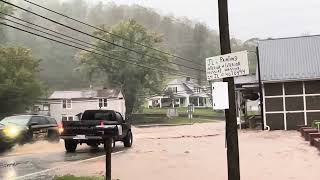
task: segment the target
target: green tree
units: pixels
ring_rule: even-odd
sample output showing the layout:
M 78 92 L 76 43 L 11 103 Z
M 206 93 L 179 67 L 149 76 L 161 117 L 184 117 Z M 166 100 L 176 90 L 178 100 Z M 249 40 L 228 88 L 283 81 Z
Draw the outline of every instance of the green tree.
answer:
M 39 71 L 39 60 L 35 59 L 32 55 L 30 50 L 24 48 L 16 47 L 4 47 L 0 49 L 0 107 L 0 114 L 3 113 L 7 114 L 23 112 L 33 103 L 41 96 L 41 91 L 39 82 L 36 77 Z
M 142 68 L 125 62 L 117 61 L 91 53 L 82 52 L 79 56 L 80 63 L 84 66 L 87 66 L 90 74 L 92 73 L 92 70 L 103 72 L 106 76 L 99 76 L 104 77 L 106 86 L 116 88 L 120 88 L 124 94 L 126 102 L 127 115 L 131 113 L 135 110 L 134 107 L 141 107 L 144 99 L 139 95 L 143 94 L 158 93 L 161 91 L 162 83 L 164 79 L 164 74 L 147 68 Z M 123 21 L 109 30 L 113 33 L 117 34 L 125 38 L 131 40 L 129 41 L 123 40 L 101 31 L 94 32 L 95 35 L 101 38 L 140 52 L 145 55 L 141 55 L 109 44 L 100 40 L 95 42 L 96 45 L 116 55 L 120 59 L 131 61 L 135 57 L 135 63 L 154 67 L 160 69 L 167 69 L 168 58 L 166 55 L 156 52 L 133 43 L 133 41 L 144 44 L 151 47 L 154 47 L 162 41 L 161 37 L 154 33 L 146 31 L 148 30 L 133 20 Z M 156 57 L 163 60 L 152 59 L 148 56 Z

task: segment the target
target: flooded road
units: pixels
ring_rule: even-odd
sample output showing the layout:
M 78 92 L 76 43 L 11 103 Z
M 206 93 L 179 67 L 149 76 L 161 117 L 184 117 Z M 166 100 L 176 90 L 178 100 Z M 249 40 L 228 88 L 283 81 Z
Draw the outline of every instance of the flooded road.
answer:
M 33 144 L 27 144 L 23 146 L 17 146 L 12 149 L 12 151 L 0 155 L 0 180 L 30 179 L 52 179 L 53 175 L 50 175 L 50 171 L 59 168 L 65 168 L 71 165 L 76 162 L 82 162 L 97 157 L 103 156 L 105 152 L 102 145 L 98 149 L 94 149 L 86 145 L 78 146 L 76 153 L 66 153 L 64 147 L 64 142 L 53 144 L 46 142 L 38 142 Z M 116 147 L 115 152 L 121 151 L 121 148 Z

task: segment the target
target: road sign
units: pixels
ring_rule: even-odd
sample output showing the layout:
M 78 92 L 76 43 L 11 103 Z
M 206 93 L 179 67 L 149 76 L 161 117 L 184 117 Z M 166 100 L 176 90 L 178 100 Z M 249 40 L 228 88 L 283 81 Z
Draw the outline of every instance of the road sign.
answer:
M 212 95 L 213 109 L 218 110 L 220 110 L 229 109 L 229 105 L 228 90 L 228 82 L 216 82 L 212 83 Z
M 210 81 L 208 80 L 220 79 L 230 77 L 240 76 L 249 74 L 248 58 L 248 54 L 247 51 L 239 51 L 241 52 L 232 53 L 219 56 L 211 57 L 206 59 L 206 66 L 207 80 Z

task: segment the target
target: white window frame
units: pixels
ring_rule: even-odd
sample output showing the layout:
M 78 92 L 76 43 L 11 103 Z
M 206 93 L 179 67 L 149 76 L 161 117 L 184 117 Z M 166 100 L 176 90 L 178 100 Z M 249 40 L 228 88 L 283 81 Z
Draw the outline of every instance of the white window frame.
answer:
M 194 92 L 196 93 L 200 93 L 201 92 L 201 88 L 199 87 L 194 87 Z
M 178 93 L 178 87 L 174 86 L 176 87 L 168 87 L 167 90 L 172 92 L 173 93 Z
M 101 108 L 108 107 L 108 99 L 106 98 L 99 98 L 98 101 L 98 107 L 100 107 L 100 100 L 102 104 Z
M 75 119 L 75 117 L 71 115 L 67 115 L 63 114 L 62 117 L 62 121 L 64 116 L 65 117 L 67 118 L 67 121 L 74 121 Z M 72 117 L 72 120 L 69 120 L 70 117 Z
M 49 111 L 50 109 L 50 105 L 46 105 L 48 104 L 44 105 L 43 106 L 43 111 Z M 46 106 L 46 110 L 45 108 Z
M 70 99 L 62 99 L 62 109 L 72 109 L 72 100 Z M 66 101 L 66 108 L 63 107 L 64 101 Z M 70 108 L 68 108 L 68 101 L 70 101 Z
M 174 93 L 178 93 L 178 87 L 173 87 L 173 91 Z

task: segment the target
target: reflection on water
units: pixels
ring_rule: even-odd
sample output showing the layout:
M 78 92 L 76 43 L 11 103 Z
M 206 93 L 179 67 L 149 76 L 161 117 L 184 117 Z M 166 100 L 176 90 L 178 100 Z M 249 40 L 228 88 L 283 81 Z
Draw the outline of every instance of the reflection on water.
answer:
M 15 180 L 17 177 L 16 171 L 15 171 L 14 167 L 10 167 L 10 169 L 8 169 L 5 173 L 4 171 L 4 176 L 3 176 L 5 180 Z

